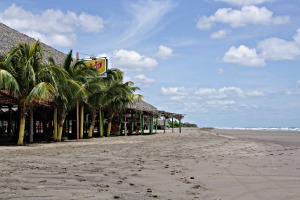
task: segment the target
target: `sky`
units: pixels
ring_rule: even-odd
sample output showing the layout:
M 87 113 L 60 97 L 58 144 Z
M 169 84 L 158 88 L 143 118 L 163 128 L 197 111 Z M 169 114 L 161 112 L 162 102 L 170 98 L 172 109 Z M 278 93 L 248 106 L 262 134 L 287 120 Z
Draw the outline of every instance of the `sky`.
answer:
M 138 92 L 144 96 L 144 100 L 161 110 L 175 113 L 186 114 L 182 122 L 196 123 L 200 127 L 300 127 L 300 22 L 300 0 L 112 0 L 74 0 L 70 1 L 52 0 L 1 0 L 0 5 L 0 22 L 41 41 L 65 53 L 70 51 L 79 52 L 80 58 L 91 56 L 107 56 L 109 61 L 109 68 L 118 68 L 124 71 L 126 81 L 132 81 L 142 89 Z

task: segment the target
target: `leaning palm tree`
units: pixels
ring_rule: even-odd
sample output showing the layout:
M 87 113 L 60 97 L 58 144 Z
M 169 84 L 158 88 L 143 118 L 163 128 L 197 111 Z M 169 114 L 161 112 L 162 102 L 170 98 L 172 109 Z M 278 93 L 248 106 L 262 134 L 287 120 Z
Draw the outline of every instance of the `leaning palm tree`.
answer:
M 37 102 L 41 100 L 50 100 L 56 93 L 55 87 L 51 83 L 46 81 L 44 71 L 45 67 L 43 67 L 41 63 L 43 55 L 42 52 L 41 43 L 39 41 L 29 44 L 25 43 L 21 43 L 11 48 L 9 52 L 5 56 L 4 64 L 1 64 L 0 71 L 0 89 L 7 91 L 15 98 L 17 102 L 19 107 L 20 117 L 18 145 L 23 145 L 25 126 L 26 115 L 29 109 Z

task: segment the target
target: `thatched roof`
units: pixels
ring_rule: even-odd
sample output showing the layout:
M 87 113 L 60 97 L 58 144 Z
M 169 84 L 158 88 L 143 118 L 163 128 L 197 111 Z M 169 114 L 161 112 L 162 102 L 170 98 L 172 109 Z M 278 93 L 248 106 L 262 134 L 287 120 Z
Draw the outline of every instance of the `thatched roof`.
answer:
M 170 112 L 163 111 L 159 111 L 162 117 L 163 116 L 169 118 L 173 118 L 173 117 L 179 120 L 182 120 L 184 118 L 185 114 L 170 113 Z
M 145 102 L 145 101 L 142 100 L 138 102 L 133 105 L 129 105 L 128 108 L 131 109 L 141 111 L 143 111 L 155 114 L 155 113 L 159 113 L 158 112 L 157 108 L 150 104 Z
M 29 43 L 36 40 L 30 37 L 11 28 L 7 26 L 0 22 L 0 54 L 3 54 L 9 51 L 11 47 L 12 47 L 22 42 Z M 49 57 L 53 57 L 56 63 L 59 64 L 63 63 L 63 61 L 66 55 L 63 53 L 47 45 L 42 43 L 42 47 L 44 50 L 44 56 L 47 61 L 48 56 Z

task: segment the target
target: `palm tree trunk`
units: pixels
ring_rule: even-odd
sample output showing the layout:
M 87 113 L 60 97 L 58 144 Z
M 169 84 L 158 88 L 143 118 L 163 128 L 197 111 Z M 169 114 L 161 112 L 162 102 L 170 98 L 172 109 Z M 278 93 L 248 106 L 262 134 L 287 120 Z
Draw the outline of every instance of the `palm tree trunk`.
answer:
M 121 130 L 122 126 L 122 115 L 120 112 L 119 117 L 119 122 L 118 131 L 118 135 L 119 137 L 122 133 L 122 128 Z
M 63 125 L 64 125 L 65 117 L 66 116 L 62 116 L 62 117 L 58 125 L 58 128 L 57 141 L 61 141 L 62 137 Z
M 126 124 L 127 124 L 126 118 L 126 114 L 125 113 L 124 122 L 124 133 L 126 137 L 127 135 L 127 128 Z
M 26 117 L 25 108 L 21 106 L 20 109 L 20 123 L 19 132 L 19 136 L 17 145 L 23 145 L 24 138 L 25 124 Z
M 100 137 L 103 137 L 104 133 L 102 132 L 104 132 L 103 127 L 103 117 L 101 109 L 99 112 L 99 127 L 100 131 L 99 129 L 100 133 Z
M 33 143 L 33 128 L 34 124 L 32 123 L 34 123 L 33 114 L 33 110 L 31 107 L 30 112 L 30 126 L 29 141 L 31 143 Z
M 81 118 L 80 123 L 80 139 L 83 139 L 83 135 L 84 123 L 84 105 L 81 106 L 80 115 L 80 120 Z
M 56 108 L 54 108 L 54 117 L 53 121 L 54 119 L 54 124 L 53 137 L 54 141 L 57 141 L 57 129 L 58 125 L 57 122 L 58 124 L 57 119 L 57 113 L 58 109 Z
M 88 138 L 92 138 L 93 136 L 94 125 L 95 123 L 95 118 L 96 116 L 92 110 L 91 115 L 91 122 L 89 127 Z
M 77 100 L 76 107 L 76 138 L 78 141 L 79 137 L 79 103 Z
M 61 141 L 62 137 L 62 135 L 63 127 L 66 116 L 66 111 L 62 110 L 60 113 L 59 117 L 57 118 L 59 118 L 58 123 L 59 121 L 58 126 L 57 137 L 57 141 Z
M 113 114 L 110 114 L 108 121 L 107 135 L 107 137 L 109 137 L 111 132 L 111 128 L 113 116 Z

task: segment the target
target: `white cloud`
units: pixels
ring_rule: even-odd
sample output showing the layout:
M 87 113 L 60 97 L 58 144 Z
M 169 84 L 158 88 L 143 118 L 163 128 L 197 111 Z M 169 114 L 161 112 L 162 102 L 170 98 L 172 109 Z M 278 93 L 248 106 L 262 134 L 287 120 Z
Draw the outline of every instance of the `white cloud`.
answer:
M 222 105 L 220 106 L 228 105 L 232 105 L 236 104 L 236 102 L 231 100 L 214 100 L 210 101 L 207 101 L 206 104 L 209 105 L 218 106 Z
M 259 97 L 267 95 L 266 94 L 262 92 L 255 90 L 253 91 L 248 92 L 247 91 L 246 96 L 253 97 Z
M 80 25 L 84 32 L 101 32 L 104 28 L 104 21 L 101 17 L 93 15 L 90 15 L 85 13 L 81 13 L 78 17 L 80 24 Z
M 231 4 L 240 6 L 255 5 L 263 4 L 263 3 L 272 1 L 274 0 L 217 0 L 215 1 L 221 2 L 225 2 Z
M 218 74 L 223 74 L 224 73 L 224 69 L 222 68 L 218 68 L 217 71 Z
M 273 17 L 273 13 L 271 11 L 264 7 L 258 8 L 260 7 L 252 6 L 246 6 L 238 10 L 230 8 L 221 8 L 216 11 L 213 15 L 207 17 L 207 16 L 200 17 L 197 23 L 196 27 L 200 29 L 209 29 L 216 23 L 220 23 L 229 24 L 231 27 L 236 28 L 244 26 L 248 24 L 284 24 L 289 22 L 289 17 L 287 16 L 281 16 Z
M 169 97 L 169 102 L 178 105 L 178 104 L 184 106 L 189 112 L 193 112 L 197 111 L 202 112 L 206 112 L 210 110 L 237 110 L 254 109 L 260 107 L 246 102 L 251 98 L 260 98 L 267 95 L 263 92 L 258 90 L 244 90 L 238 87 L 223 87 L 218 89 L 214 88 L 178 87 L 161 87 L 161 94 Z
M 226 52 L 223 58 L 223 61 L 227 63 L 231 63 L 246 66 L 263 66 L 265 65 L 265 61 L 263 57 L 259 56 L 256 51 L 256 49 L 252 49 L 247 47 L 243 45 L 242 45 L 237 48 L 233 46 Z
M 5 24 L 36 39 L 40 39 L 41 41 L 50 45 L 53 45 L 65 47 L 74 45 L 76 41 L 76 30 L 79 29 L 84 32 L 101 32 L 104 27 L 104 22 L 102 18 L 98 16 L 82 13 L 78 15 L 74 12 L 69 11 L 65 13 L 60 10 L 49 9 L 37 14 L 33 13 L 22 8 L 13 3 L 12 5 L 3 11 L 0 15 L 0 21 Z
M 144 86 L 147 87 L 148 87 L 154 83 L 155 83 L 155 80 L 147 77 L 143 74 L 138 74 L 140 75 L 137 75 L 131 78 L 133 82 L 138 83 L 139 83 Z
M 139 53 L 135 51 L 131 51 L 123 49 L 119 49 L 121 50 L 116 50 L 113 54 L 111 58 L 113 63 L 115 67 L 126 70 L 136 71 L 151 70 L 155 68 L 158 64 L 156 60 L 152 58 L 144 56 Z
M 33 38 L 39 39 L 41 41 L 47 44 L 48 44 L 64 47 L 68 47 L 73 45 L 76 41 L 76 35 L 71 33 L 68 35 L 61 34 L 61 33 L 49 35 L 41 33 L 35 31 L 31 31 L 29 32 L 25 32 L 25 34 Z
M 184 87 L 171 87 L 165 88 L 167 87 L 162 87 L 160 92 L 165 95 L 181 95 L 186 94 L 186 91 Z
M 171 48 L 166 46 L 160 45 L 158 51 L 155 55 L 160 58 L 165 59 L 171 58 L 173 55 L 173 49 Z
M 256 48 L 250 48 L 246 46 L 241 45 L 237 48 L 233 46 L 227 51 L 223 57 L 223 61 L 227 63 L 231 63 L 246 66 L 264 66 L 266 61 L 269 60 L 279 61 L 280 60 L 291 60 L 296 59 L 300 57 L 300 29 L 298 29 L 295 35 L 291 41 L 284 40 L 279 38 L 272 37 L 259 42 Z
M 220 30 L 211 34 L 211 38 L 216 39 L 220 39 L 226 37 L 229 33 L 229 31 L 225 30 L 221 29 L 223 30 Z
M 226 97 L 245 97 L 244 91 L 240 88 L 236 87 L 224 87 L 220 89 L 219 88 L 219 93 L 221 97 L 225 98 Z
M 294 41 L 298 44 L 300 44 L 300 29 L 297 29 L 297 31 L 294 37 L 293 36 Z
M 291 41 L 287 41 L 282 39 L 276 38 L 268 38 L 268 39 L 261 41 L 257 46 L 257 48 L 261 51 L 261 55 L 266 59 L 273 60 L 289 60 L 297 58 L 300 54 L 300 46 L 295 43 L 297 42 Z
M 208 88 L 200 88 L 196 90 L 194 94 L 199 96 L 202 97 L 209 97 L 216 96 L 218 92 L 217 91 L 216 89 Z
M 128 21 L 131 24 L 126 24 L 126 29 L 121 37 L 116 40 L 116 44 L 112 45 L 119 47 L 129 46 L 134 44 L 142 40 L 151 36 L 156 32 L 160 30 L 162 25 L 161 21 L 165 15 L 171 11 L 177 5 L 173 1 L 169 0 L 162 1 L 148 0 L 143 0 L 145 1 L 140 1 L 132 3 L 132 2 L 126 4 L 128 12 L 130 13 L 131 17 Z

